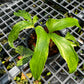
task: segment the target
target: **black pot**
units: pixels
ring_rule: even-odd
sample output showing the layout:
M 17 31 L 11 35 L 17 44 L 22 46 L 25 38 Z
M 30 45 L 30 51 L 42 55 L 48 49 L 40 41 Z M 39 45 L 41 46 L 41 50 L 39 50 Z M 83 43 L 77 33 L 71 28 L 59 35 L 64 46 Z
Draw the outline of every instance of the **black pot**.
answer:
M 35 29 L 32 29 L 28 34 L 26 38 L 26 39 L 27 48 L 30 48 L 31 49 L 28 44 L 28 41 L 32 38 L 30 37 L 31 35 L 32 34 L 35 32 Z M 49 55 L 47 61 L 51 61 L 57 57 L 59 54 L 60 56 L 59 50 L 58 53 L 54 54 L 54 55 L 49 57 Z M 61 33 L 60 34 L 60 36 L 64 37 L 67 31 L 67 29 L 64 29 L 57 32 Z M 45 26 L 44 25 L 44 27 L 45 27 Z

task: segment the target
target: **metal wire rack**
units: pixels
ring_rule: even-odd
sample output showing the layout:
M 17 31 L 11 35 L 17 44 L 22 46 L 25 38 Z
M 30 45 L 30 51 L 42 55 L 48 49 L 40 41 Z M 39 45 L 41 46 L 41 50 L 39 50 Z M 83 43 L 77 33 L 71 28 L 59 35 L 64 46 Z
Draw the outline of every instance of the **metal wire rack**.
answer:
M 20 10 L 25 10 L 30 13 L 31 13 L 32 16 L 37 15 L 39 18 L 39 22 L 36 24 L 40 24 L 42 22 L 44 25 L 45 23 L 45 21 L 49 18 L 56 18 L 61 19 L 59 18 L 64 18 L 66 13 L 68 12 L 69 14 L 69 11 L 72 15 L 73 16 L 77 18 L 77 17 L 84 21 L 84 18 L 82 17 L 80 17 L 80 15 L 84 10 L 81 8 L 84 8 L 84 1 L 82 0 L 70 0 L 70 3 L 69 0 L 53 0 L 55 3 L 61 5 L 60 8 L 60 10 L 57 10 L 52 7 L 51 6 L 49 2 L 45 3 L 41 0 L 18 0 L 13 3 L 5 3 L 4 5 L 0 6 L 0 47 L 1 49 L 0 54 L 2 58 L 0 58 L 1 62 L 0 63 L 0 72 L 2 69 L 5 73 L 6 74 L 1 75 L 0 80 L 0 84 L 16 84 L 16 81 L 14 80 L 15 76 L 17 76 L 22 73 L 24 73 L 25 76 L 28 81 L 28 84 L 32 84 L 34 80 L 34 78 L 29 78 L 26 74 L 31 72 L 29 66 L 29 64 L 25 64 L 24 66 L 20 67 L 16 67 L 17 59 L 18 61 L 17 57 L 20 55 L 16 53 L 15 50 L 10 47 L 7 41 L 8 39 L 8 35 L 11 30 L 12 30 L 12 26 L 19 21 L 23 20 L 23 18 L 14 16 L 13 12 Z M 50 62 L 46 63 L 45 67 L 41 76 L 41 78 L 40 80 L 42 84 L 84 84 L 84 32 L 84 27 L 82 28 L 80 32 L 78 32 L 78 27 L 71 27 L 67 29 L 77 40 L 80 44 L 79 47 L 78 47 L 75 49 L 78 54 L 79 58 L 79 64 L 77 68 L 77 71 L 71 74 L 68 73 L 68 70 L 66 62 L 63 59 L 60 55 L 55 58 L 55 59 Z M 20 33 L 18 38 L 14 43 L 14 45 L 22 45 L 26 46 L 25 39 L 29 32 L 33 31 L 31 29 L 29 30 L 24 30 Z M 5 64 L 3 64 L 3 62 L 5 58 L 8 59 L 8 62 L 7 62 L 10 66 L 11 64 L 14 65 L 10 68 L 9 69 L 5 62 Z M 47 75 L 48 72 L 50 72 L 50 75 Z M 77 12 L 79 13 L 76 13 Z

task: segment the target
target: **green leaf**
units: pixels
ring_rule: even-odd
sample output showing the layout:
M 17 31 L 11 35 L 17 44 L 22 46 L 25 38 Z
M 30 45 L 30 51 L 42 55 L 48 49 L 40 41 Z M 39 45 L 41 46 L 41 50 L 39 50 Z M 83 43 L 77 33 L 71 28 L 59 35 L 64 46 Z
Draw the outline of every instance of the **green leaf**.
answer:
M 14 12 L 14 15 L 24 17 L 24 19 L 26 19 L 30 21 L 31 22 L 32 22 L 31 15 L 27 12 L 24 10 L 19 10 L 18 12 Z
M 59 20 L 55 19 L 48 19 L 48 21 L 46 23 L 47 29 L 48 27 L 49 32 L 53 32 L 57 30 L 61 30 L 68 27 L 76 26 L 80 28 L 81 29 L 80 25 L 79 24 L 77 19 L 73 18 L 64 18 L 62 19 L 57 19 Z
M 17 62 L 17 66 L 20 66 L 27 63 L 30 59 L 30 58 L 33 54 L 33 51 L 28 48 L 26 48 L 22 46 L 17 46 L 19 47 L 15 48 L 16 52 L 20 54 L 21 55 L 23 55 L 22 59 L 21 59 Z
M 28 48 L 26 48 L 22 46 L 17 46 L 15 49 L 15 51 L 21 55 L 33 55 L 33 51 Z
M 55 24 L 60 21 L 57 19 L 53 19 L 49 18 L 46 23 L 47 29 L 48 27 L 49 32 L 51 32 L 54 27 L 54 23 Z
M 77 46 L 77 44 L 73 42 L 68 40 L 68 41 L 71 45 L 73 47 Z
M 35 78 L 36 81 L 40 76 L 44 67 L 45 63 L 47 59 L 49 47 L 49 43 L 50 39 L 48 35 L 45 31 L 41 26 L 37 26 L 35 29 L 37 35 L 37 39 L 36 46 L 34 51 L 34 55 L 33 55 L 31 60 L 30 61 L 30 68 L 34 78 Z
M 23 56 L 17 63 L 17 66 L 21 66 L 29 62 L 30 61 L 30 57 L 32 56 L 25 56 L 27 55 Z
M 33 24 L 34 24 L 38 21 L 38 17 L 35 15 L 33 18 Z
M 65 37 L 67 40 L 71 40 L 75 42 L 76 42 L 76 41 L 75 37 L 68 32 L 67 33 Z
M 17 23 L 13 26 L 13 28 L 8 37 L 8 41 L 9 45 L 13 48 L 15 48 L 13 44 L 13 40 L 14 42 L 18 37 L 20 31 L 24 29 L 33 28 L 34 28 L 34 24 L 33 26 L 30 22 L 26 21 L 21 21 Z
M 67 33 L 65 37 L 67 40 L 72 41 L 75 43 L 70 42 L 72 43 L 73 46 L 74 43 L 74 46 L 79 46 L 79 44 L 76 40 L 75 37 L 68 32 Z
M 61 55 L 65 60 L 67 62 L 69 69 L 70 74 L 71 73 L 75 71 L 77 67 L 78 63 L 78 56 L 74 49 L 68 41 L 68 40 L 65 39 L 65 38 L 58 35 L 54 33 L 52 33 L 50 34 L 52 41 L 53 39 L 53 41 L 57 46 Z

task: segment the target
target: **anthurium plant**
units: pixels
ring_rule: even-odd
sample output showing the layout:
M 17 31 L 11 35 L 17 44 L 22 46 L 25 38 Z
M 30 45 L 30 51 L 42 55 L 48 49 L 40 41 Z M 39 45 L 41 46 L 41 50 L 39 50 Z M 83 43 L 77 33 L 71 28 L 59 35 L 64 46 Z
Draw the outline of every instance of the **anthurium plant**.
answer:
M 14 15 L 23 17 L 24 19 L 24 21 L 21 21 L 17 23 L 13 26 L 13 28 L 8 37 L 8 41 L 9 45 L 13 48 L 21 55 L 23 55 L 22 59 L 21 59 L 17 62 L 17 66 L 20 66 L 28 62 L 29 61 L 30 61 L 29 64 L 30 62 L 30 67 L 32 74 L 36 81 L 37 80 L 38 80 L 41 74 L 46 62 L 48 56 L 49 50 L 49 45 L 50 39 L 54 42 L 59 50 L 60 53 L 62 57 L 63 57 L 67 64 L 69 69 L 69 73 L 73 73 L 76 69 L 78 64 L 78 56 L 74 49 L 75 48 L 73 47 L 78 45 L 78 43 L 75 38 L 76 37 L 74 37 L 68 32 L 65 37 L 60 36 L 53 32 L 55 31 L 64 29 L 68 27 L 72 27 L 75 26 L 79 27 L 80 30 L 81 28 L 79 24 L 77 19 L 75 18 L 69 18 L 71 17 L 60 19 L 56 19 L 50 18 L 46 21 L 46 25 L 49 31 L 49 33 L 46 32 L 43 27 L 39 25 L 35 27 L 34 24 L 38 21 L 38 17 L 37 16 L 31 17 L 31 15 L 27 12 L 24 10 L 19 10 L 19 11 L 14 13 Z M 31 49 L 23 47 L 24 46 L 19 46 L 15 47 L 13 43 L 18 37 L 20 31 L 22 31 L 24 29 L 28 29 L 30 28 L 34 28 L 37 36 L 36 46 L 35 47 L 33 52 Z M 30 60 L 31 55 L 32 57 Z

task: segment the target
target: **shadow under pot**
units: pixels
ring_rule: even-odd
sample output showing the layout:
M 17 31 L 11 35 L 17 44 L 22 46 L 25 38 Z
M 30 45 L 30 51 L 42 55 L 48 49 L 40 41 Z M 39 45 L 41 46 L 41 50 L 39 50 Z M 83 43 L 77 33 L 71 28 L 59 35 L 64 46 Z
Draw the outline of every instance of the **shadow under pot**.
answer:
M 51 39 L 50 38 L 49 48 L 49 52 L 47 61 L 50 61 L 57 57 L 59 55 L 59 51 L 57 47 Z M 27 40 L 26 38 L 27 46 L 27 47 L 31 49 L 33 52 L 36 45 L 37 36 L 35 32 L 35 30 L 32 30 L 28 35 Z M 53 32 L 61 36 L 65 36 L 64 35 L 62 31 L 57 31 Z M 44 27 L 44 30 L 48 33 L 49 32 L 47 28 L 48 27 Z

